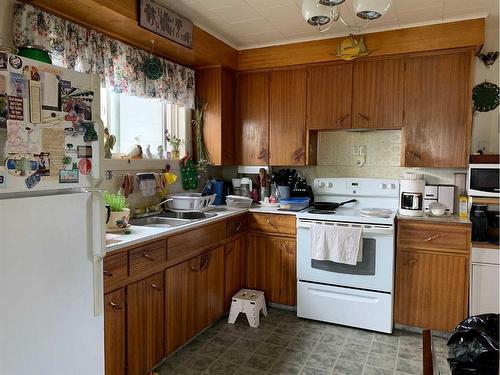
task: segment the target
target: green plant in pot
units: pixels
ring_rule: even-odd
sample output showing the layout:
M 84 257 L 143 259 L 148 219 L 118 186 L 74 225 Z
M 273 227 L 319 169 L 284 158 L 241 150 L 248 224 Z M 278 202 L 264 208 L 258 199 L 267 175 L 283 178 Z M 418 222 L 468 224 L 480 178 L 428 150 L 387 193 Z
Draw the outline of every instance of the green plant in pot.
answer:
M 126 199 L 123 195 L 119 194 L 113 194 L 105 191 L 104 195 L 104 199 L 106 207 L 106 228 L 109 230 L 117 230 L 126 228 L 128 226 L 130 215 L 130 211 Z

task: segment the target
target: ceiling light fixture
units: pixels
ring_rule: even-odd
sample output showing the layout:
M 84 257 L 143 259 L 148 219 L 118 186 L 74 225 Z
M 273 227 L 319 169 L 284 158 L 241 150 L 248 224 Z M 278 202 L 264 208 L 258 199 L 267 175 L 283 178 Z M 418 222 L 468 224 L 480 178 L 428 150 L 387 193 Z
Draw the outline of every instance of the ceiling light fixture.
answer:
M 302 14 L 307 23 L 318 28 L 320 32 L 324 32 L 331 28 L 335 22 L 340 21 L 349 28 L 354 30 L 359 31 L 366 27 L 368 22 L 360 26 L 346 22 L 342 16 L 341 11 L 342 4 L 345 3 L 345 0 L 304 0 L 302 3 Z M 354 13 L 360 18 L 366 21 L 374 20 L 381 17 L 389 8 L 391 4 L 391 0 L 353 0 L 353 5 Z

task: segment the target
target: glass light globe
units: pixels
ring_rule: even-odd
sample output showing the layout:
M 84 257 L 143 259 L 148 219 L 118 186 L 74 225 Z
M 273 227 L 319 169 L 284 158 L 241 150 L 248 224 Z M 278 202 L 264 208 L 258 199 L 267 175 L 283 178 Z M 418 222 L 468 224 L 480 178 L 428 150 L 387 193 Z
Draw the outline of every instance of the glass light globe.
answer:
M 353 0 L 353 6 L 355 14 L 359 17 L 366 20 L 371 20 L 379 18 L 388 10 L 391 4 L 391 0 Z
M 319 0 L 319 3 L 326 6 L 336 6 L 346 1 L 344 0 Z
M 310 25 L 315 26 L 322 26 L 327 24 L 331 21 L 330 12 L 330 8 L 326 6 L 319 4 L 317 0 L 304 0 L 302 4 L 302 14 L 304 18 Z

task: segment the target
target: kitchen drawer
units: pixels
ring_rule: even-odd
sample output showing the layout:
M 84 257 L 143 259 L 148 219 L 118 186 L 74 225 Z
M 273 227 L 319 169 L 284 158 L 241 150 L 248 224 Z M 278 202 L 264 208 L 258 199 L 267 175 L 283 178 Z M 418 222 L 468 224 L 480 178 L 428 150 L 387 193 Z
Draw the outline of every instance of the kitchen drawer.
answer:
M 166 261 L 166 240 L 160 240 L 137 248 L 129 251 L 130 276 L 135 276 L 142 273 L 146 273 L 152 269 L 162 266 Z
M 209 225 L 183 233 L 171 236 L 167 240 L 167 259 L 170 260 L 185 258 L 199 250 L 216 244 L 216 243 L 225 239 L 226 235 L 226 222 L 225 221 Z
M 226 231 L 226 235 L 227 237 L 231 237 L 245 232 L 248 228 L 248 215 L 246 214 L 233 218 L 229 219 L 227 222 Z
M 294 215 L 269 214 L 251 213 L 249 219 L 250 227 L 253 231 L 294 236 L 296 235 L 296 220 Z
M 103 272 L 104 286 L 105 292 L 111 291 L 116 287 L 120 285 L 123 281 L 127 279 L 128 274 L 127 269 L 127 252 L 122 252 L 124 253 L 120 253 L 106 256 L 103 261 Z
M 436 249 L 440 251 L 461 252 L 470 253 L 470 236 L 471 238 L 470 226 L 465 225 L 447 224 L 442 224 L 419 222 L 403 220 L 398 220 L 398 247 L 407 248 Z

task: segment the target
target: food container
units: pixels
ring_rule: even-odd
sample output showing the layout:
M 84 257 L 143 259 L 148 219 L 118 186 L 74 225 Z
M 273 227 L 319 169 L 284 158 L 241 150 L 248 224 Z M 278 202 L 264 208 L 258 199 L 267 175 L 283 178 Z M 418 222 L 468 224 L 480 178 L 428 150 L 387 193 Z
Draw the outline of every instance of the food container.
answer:
M 179 194 L 171 195 L 169 200 L 167 200 L 167 204 L 169 209 L 174 210 L 194 211 L 198 211 L 211 206 L 214 202 L 216 195 L 214 194 L 212 195 L 202 196 L 201 193 L 185 193 Z
M 230 195 L 226 196 L 226 203 L 229 208 L 250 208 L 253 201 L 251 198 L 233 195 Z
M 308 207 L 310 202 L 310 198 L 306 197 L 290 197 L 292 198 L 280 199 L 279 203 L 280 207 L 279 209 L 281 210 L 294 211 L 300 211 Z

